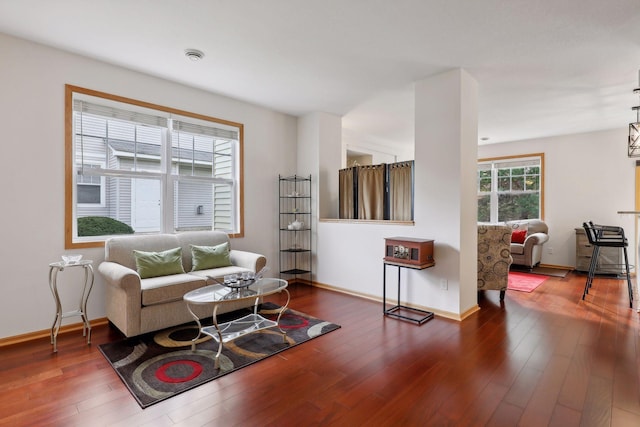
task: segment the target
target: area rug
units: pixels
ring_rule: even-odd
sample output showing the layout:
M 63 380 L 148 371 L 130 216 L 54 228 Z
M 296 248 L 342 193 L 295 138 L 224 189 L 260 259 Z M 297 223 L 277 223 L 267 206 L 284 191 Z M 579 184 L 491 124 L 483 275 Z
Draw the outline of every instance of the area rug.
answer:
M 195 351 L 191 351 L 191 341 L 197 334 L 196 322 L 115 342 L 99 345 L 100 350 L 140 405 L 144 408 L 215 379 L 314 338 L 340 328 L 339 325 L 324 321 L 287 308 L 280 321 L 280 325 L 286 333 L 286 343 L 277 327 L 250 333 L 224 344 L 220 360 L 220 369 L 214 369 L 214 359 L 219 345 L 207 335 L 200 339 Z M 267 318 L 275 320 L 279 306 L 268 302 L 261 305 L 260 314 Z M 241 310 L 230 314 L 219 316 L 219 323 L 247 315 L 249 311 Z
M 544 276 L 525 273 L 516 272 L 510 271 L 508 279 L 508 290 L 520 291 L 525 292 L 532 292 L 545 281 L 549 278 Z
M 520 272 L 524 272 L 532 274 L 557 277 L 563 278 L 572 270 L 566 268 L 554 267 L 545 267 L 537 266 L 531 269 L 525 266 L 511 265 L 511 271 Z

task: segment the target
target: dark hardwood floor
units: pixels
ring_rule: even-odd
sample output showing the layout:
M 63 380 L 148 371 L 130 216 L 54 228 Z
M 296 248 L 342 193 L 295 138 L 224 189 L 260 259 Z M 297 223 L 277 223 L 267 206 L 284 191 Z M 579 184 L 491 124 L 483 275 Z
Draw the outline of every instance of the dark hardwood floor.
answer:
M 141 409 L 98 350 L 96 345 L 121 338 L 107 326 L 94 328 L 92 345 L 87 347 L 78 331 L 58 337 L 59 354 L 52 354 L 48 339 L 0 348 L 0 425 L 109 426 L 198 426 L 202 425 L 247 426 L 468 426 L 640 426 L 640 314 L 629 308 L 624 281 L 598 277 L 586 302 L 580 301 L 585 276 L 571 273 L 565 278 L 550 278 L 531 294 L 509 291 L 502 305 L 497 291 L 479 295 L 480 310 L 462 323 L 437 317 L 421 326 L 382 316 L 382 304 L 321 289 L 300 285 L 291 287 L 291 308 L 340 324 L 342 328 L 148 408 Z

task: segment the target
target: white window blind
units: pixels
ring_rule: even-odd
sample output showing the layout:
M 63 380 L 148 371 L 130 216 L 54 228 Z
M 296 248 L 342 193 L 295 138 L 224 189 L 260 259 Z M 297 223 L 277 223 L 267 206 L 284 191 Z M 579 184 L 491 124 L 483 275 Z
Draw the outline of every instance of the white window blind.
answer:
M 84 93 L 74 93 L 72 103 L 73 151 L 73 220 L 89 216 L 107 217 L 128 224 L 138 233 L 171 232 L 190 230 L 221 230 L 231 233 L 239 233 L 239 173 L 240 125 L 225 121 L 206 120 L 202 115 L 192 118 L 176 114 L 170 109 L 154 109 L 134 103 L 122 102 L 113 97 L 102 98 Z M 87 183 L 101 186 L 100 203 L 86 203 Z M 82 242 L 86 238 L 74 228 L 74 241 Z

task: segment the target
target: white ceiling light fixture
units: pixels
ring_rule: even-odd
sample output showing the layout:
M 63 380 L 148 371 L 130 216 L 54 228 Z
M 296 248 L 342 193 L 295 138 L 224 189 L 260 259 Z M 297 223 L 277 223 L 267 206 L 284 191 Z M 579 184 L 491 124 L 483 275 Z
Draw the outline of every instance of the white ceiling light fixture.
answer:
M 185 52 L 185 56 L 189 59 L 194 62 L 200 61 L 204 56 L 204 54 L 202 51 L 195 49 L 186 49 Z

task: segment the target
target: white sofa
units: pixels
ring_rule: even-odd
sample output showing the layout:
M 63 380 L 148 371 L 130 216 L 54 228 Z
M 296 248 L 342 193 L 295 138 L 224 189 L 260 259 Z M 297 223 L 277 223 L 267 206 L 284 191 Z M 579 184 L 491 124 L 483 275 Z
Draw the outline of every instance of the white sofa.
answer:
M 520 230 L 526 230 L 526 238 L 523 243 L 516 243 L 512 242 L 510 249 L 514 265 L 518 265 L 525 266 L 531 269 L 540 263 L 543 251 L 543 245 L 549 240 L 548 227 L 544 221 L 537 219 L 528 219 L 526 220 L 509 221 L 505 224 L 511 227 L 513 231 Z
M 215 231 L 195 231 L 175 234 L 139 235 L 112 237 L 105 242 L 105 260 L 97 268 L 106 281 L 106 313 L 109 320 L 127 337 L 138 335 L 185 323 L 193 320 L 183 300 L 184 293 L 215 282 L 206 276 L 221 278 L 225 275 L 247 271 L 259 272 L 266 264 L 266 257 L 255 253 L 230 249 L 231 266 L 221 267 L 207 270 L 191 271 L 192 265 L 191 245 L 206 246 L 214 246 L 230 241 L 227 233 Z M 182 247 L 182 263 L 185 273 L 157 277 L 141 278 L 136 269 L 136 259 L 133 251 L 158 252 L 172 249 Z M 195 314 L 202 318 L 212 315 L 211 309 L 205 305 L 194 309 Z M 247 305 L 239 305 L 227 304 L 219 314 L 242 308 Z

